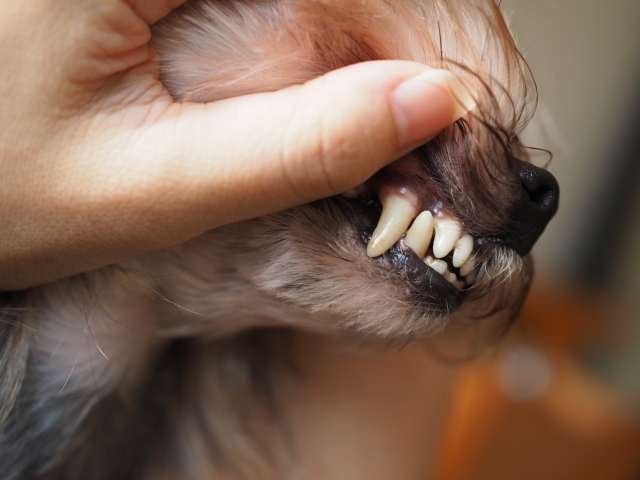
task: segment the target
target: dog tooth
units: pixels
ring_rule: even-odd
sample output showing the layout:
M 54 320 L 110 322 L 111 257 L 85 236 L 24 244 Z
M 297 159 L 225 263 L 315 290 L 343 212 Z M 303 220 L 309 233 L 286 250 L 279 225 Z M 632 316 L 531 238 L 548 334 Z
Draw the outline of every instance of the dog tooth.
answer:
M 389 195 L 383 201 L 383 210 L 378 224 L 367 247 L 367 255 L 370 257 L 376 257 L 383 254 L 395 244 L 406 231 L 417 212 L 410 202 L 397 195 Z
M 429 211 L 423 211 L 414 221 L 407 233 L 405 240 L 405 244 L 411 248 L 419 258 L 423 258 L 431 241 L 433 234 L 433 214 Z
M 433 247 L 433 251 L 436 258 L 441 258 L 449 254 L 460 238 L 461 232 L 461 227 L 459 223 L 451 219 L 435 219 L 435 238 Z
M 466 277 L 469 273 L 473 271 L 477 263 L 473 260 L 471 259 L 466 262 L 460 267 L 460 275 Z
M 458 241 L 455 246 L 453 254 L 453 260 L 452 262 L 454 267 L 459 267 L 463 265 L 469 258 L 472 252 L 473 248 L 473 237 L 468 234 L 464 234 Z
M 466 274 L 465 279 L 468 285 L 472 284 L 474 280 L 475 280 L 477 276 L 477 272 L 476 271 L 471 271 L 467 276 Z
M 447 270 L 447 263 L 441 260 L 434 260 L 431 256 L 427 256 L 425 260 L 425 263 L 434 270 L 442 275 L 444 275 Z
M 462 290 L 465 286 L 465 285 L 464 281 L 459 280 L 454 283 L 454 284 L 458 290 Z
M 457 276 L 453 272 L 449 272 L 447 271 L 444 275 L 445 279 L 451 283 L 455 285 L 455 284 L 457 280 Z

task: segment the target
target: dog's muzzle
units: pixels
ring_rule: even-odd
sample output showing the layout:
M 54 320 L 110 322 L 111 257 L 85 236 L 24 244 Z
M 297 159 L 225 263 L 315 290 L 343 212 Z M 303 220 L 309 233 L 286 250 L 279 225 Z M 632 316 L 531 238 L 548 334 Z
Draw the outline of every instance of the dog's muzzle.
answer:
M 528 254 L 558 209 L 559 189 L 557 180 L 548 172 L 512 156 L 513 176 L 505 201 L 510 202 L 505 207 L 506 218 L 499 235 L 473 236 L 466 232 L 463 224 L 452 212 L 454 203 L 446 197 L 438 183 L 428 175 L 420 156 L 414 152 L 386 167 L 359 189 L 344 196 L 374 199 L 382 209 L 374 230 L 366 229 L 364 236 L 369 257 L 375 258 L 400 252 L 421 260 L 440 279 L 459 290 L 467 289 L 473 285 L 477 274 L 478 263 L 476 253 L 484 247 L 499 245 L 508 247 L 523 257 Z
M 475 243 L 477 247 L 490 243 L 495 244 L 500 244 L 510 247 L 523 257 L 529 253 L 545 229 L 549 222 L 557 212 L 559 204 L 559 186 L 554 176 L 549 172 L 519 159 L 514 158 L 522 187 L 517 191 L 517 200 L 514 205 L 506 234 L 500 237 L 481 237 L 476 239 Z

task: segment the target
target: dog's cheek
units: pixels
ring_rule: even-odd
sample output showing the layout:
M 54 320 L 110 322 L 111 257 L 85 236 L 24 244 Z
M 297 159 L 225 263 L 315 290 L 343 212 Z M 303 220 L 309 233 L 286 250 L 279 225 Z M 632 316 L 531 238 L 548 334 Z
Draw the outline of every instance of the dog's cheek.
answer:
M 13 410 L 3 425 L 3 434 L 0 443 L 0 478 L 15 478 L 12 473 L 21 472 L 21 478 L 40 478 L 39 473 L 61 465 L 65 461 L 65 449 L 74 442 L 89 442 L 81 445 L 88 457 L 98 454 L 86 437 L 86 422 L 95 406 L 116 392 L 130 406 L 134 398 L 133 389 L 144 380 L 146 367 L 153 357 L 154 342 L 151 332 L 153 326 L 150 302 L 140 295 L 119 269 L 106 269 L 57 282 L 31 291 L 29 308 L 22 309 L 29 318 L 26 323 L 34 330 L 29 348 L 25 378 Z M 109 438 L 111 432 L 104 427 L 100 433 L 101 438 Z M 71 476 L 66 473 L 54 478 L 89 478 L 86 476 Z M 107 409 L 97 409 L 108 418 Z
M 342 329 L 389 338 L 401 338 L 410 335 L 424 335 L 441 327 L 444 320 L 415 300 L 417 296 L 402 276 L 380 266 L 368 257 L 356 226 L 338 211 L 329 206 L 325 208 L 303 207 L 260 221 L 253 238 L 251 250 L 261 252 L 260 260 L 244 265 L 240 271 L 257 289 L 278 299 L 286 306 L 295 306 L 299 316 L 298 323 Z
M 153 345 L 151 332 L 155 323 L 152 303 L 139 294 L 139 290 L 130 285 L 121 272 L 104 270 L 79 278 L 73 278 L 54 284 L 42 290 L 42 306 L 37 324 L 38 336 L 31 353 L 32 376 L 44 384 L 43 391 L 59 393 L 90 390 L 99 396 L 106 394 L 118 383 L 135 383 L 152 352 Z

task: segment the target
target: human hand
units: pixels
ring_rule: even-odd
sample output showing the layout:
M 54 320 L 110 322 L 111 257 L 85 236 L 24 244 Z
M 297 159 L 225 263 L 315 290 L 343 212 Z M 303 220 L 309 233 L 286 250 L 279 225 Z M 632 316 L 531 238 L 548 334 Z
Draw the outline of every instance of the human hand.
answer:
M 276 92 L 245 96 L 208 104 L 176 104 L 158 80 L 158 64 L 148 45 L 151 24 L 164 16 L 184 0 L 0 0 L 0 103 L 0 289 L 16 290 L 103 266 L 141 253 L 177 244 L 224 224 L 262 215 L 349 190 L 363 182 L 381 168 L 435 135 L 466 111 L 456 101 L 459 85 L 449 74 L 412 62 L 371 62 L 344 68 L 302 85 Z

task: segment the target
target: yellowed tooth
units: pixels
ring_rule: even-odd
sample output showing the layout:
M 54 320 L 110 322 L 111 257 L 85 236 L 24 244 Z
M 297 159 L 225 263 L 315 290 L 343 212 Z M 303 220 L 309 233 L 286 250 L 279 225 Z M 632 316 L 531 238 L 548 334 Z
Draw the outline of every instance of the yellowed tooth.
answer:
M 444 275 L 445 279 L 454 285 L 457 280 L 455 273 L 447 271 Z
M 452 263 L 454 267 L 459 267 L 465 263 L 469 258 L 472 252 L 473 248 L 473 237 L 468 234 L 464 234 L 458 241 L 454 249 L 453 255 L 453 259 Z
M 370 257 L 376 257 L 383 254 L 395 244 L 406 231 L 417 212 L 410 202 L 397 195 L 389 195 L 383 201 L 383 208 L 381 217 L 377 226 L 367 247 L 367 255 Z
M 429 256 L 424 260 L 426 264 L 437 272 L 443 275 L 447 272 L 447 263 L 441 260 L 435 260 L 430 256 Z
M 465 277 L 471 273 L 474 269 L 476 265 L 476 263 L 474 260 L 470 259 L 460 267 L 460 275 L 464 277 Z
M 437 258 L 441 258 L 449 254 L 460 238 L 461 232 L 461 227 L 459 223 L 451 219 L 436 219 L 434 223 L 435 225 L 435 238 L 433 248 L 434 256 Z
M 410 247 L 418 257 L 423 258 L 431 241 L 433 233 L 433 214 L 429 211 L 423 211 L 414 221 L 407 233 L 405 240 L 406 245 Z

